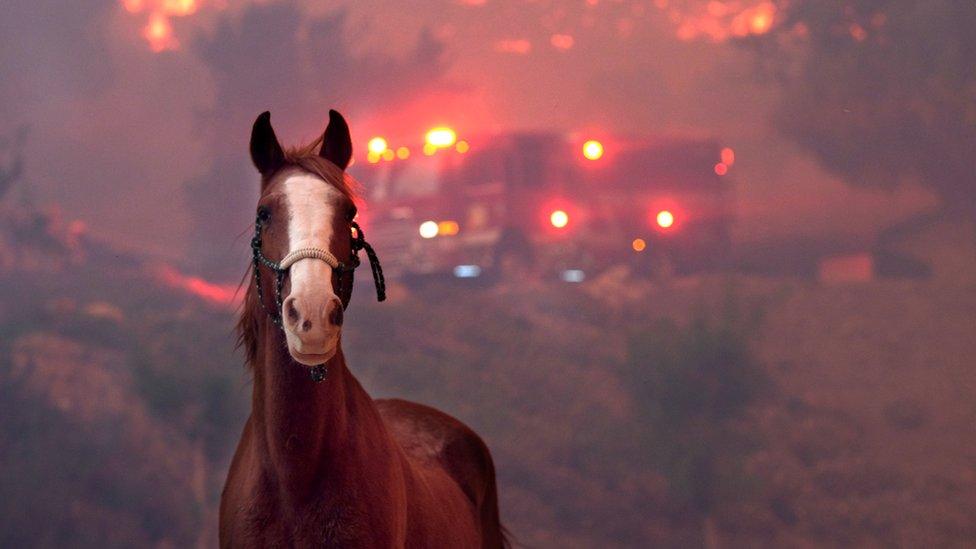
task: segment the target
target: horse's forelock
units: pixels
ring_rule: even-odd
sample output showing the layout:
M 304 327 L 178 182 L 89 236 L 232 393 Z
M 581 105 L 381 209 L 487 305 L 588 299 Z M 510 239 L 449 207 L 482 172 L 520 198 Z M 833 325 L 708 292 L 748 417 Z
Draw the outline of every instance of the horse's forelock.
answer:
M 285 150 L 285 163 L 269 179 L 273 179 L 275 175 L 290 168 L 296 168 L 314 175 L 322 179 L 333 186 L 349 199 L 357 203 L 361 196 L 361 186 L 352 176 L 329 160 L 319 155 L 323 137 L 319 138 L 307 144 Z

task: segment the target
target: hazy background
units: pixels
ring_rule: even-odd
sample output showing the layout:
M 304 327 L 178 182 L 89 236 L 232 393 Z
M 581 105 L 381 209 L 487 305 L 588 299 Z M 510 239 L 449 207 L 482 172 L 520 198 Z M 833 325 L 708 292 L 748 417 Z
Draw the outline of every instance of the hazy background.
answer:
M 349 116 L 361 150 L 369 135 L 421 130 L 440 121 L 451 122 L 461 133 L 494 129 L 536 128 L 570 130 L 596 128 L 610 132 L 682 132 L 716 136 L 738 151 L 742 233 L 749 239 L 790 232 L 868 235 L 897 216 L 932 207 L 932 197 L 909 185 L 884 194 L 850 188 L 818 166 L 812 154 L 783 135 L 774 117 L 785 95 L 798 93 L 760 76 L 754 55 L 730 31 L 734 16 L 762 2 L 720 2 L 730 14 L 710 19 L 707 2 L 414 2 L 408 10 L 397 2 L 227 2 L 144 0 L 59 3 L 12 0 L 3 8 L 1 109 L 7 127 L 30 125 L 26 151 L 32 192 L 38 201 L 60 203 L 98 235 L 132 248 L 180 258 L 203 251 L 193 246 L 215 203 L 224 206 L 217 215 L 245 222 L 255 191 L 245 152 L 250 125 L 257 113 L 270 109 L 282 140 L 296 142 L 319 134 L 330 106 Z M 167 38 L 149 44 L 143 36 L 154 17 L 165 22 Z M 866 13 L 887 8 L 888 2 L 853 2 Z M 571 48 L 553 47 L 553 36 L 569 36 Z M 947 2 L 926 11 L 959 10 Z M 903 48 L 928 44 L 923 34 Z M 779 38 L 785 41 L 793 32 L 785 22 Z M 897 72 L 914 84 L 921 75 Z M 844 74 L 871 83 L 872 76 Z M 777 52 L 758 55 L 761 62 Z M 956 70 L 970 70 L 963 61 Z
M 330 107 L 345 113 L 359 152 L 371 135 L 407 135 L 446 123 L 463 135 L 523 129 L 713 137 L 734 150 L 735 268 L 722 274 L 653 282 L 628 280 L 626 272 L 579 286 L 502 287 L 428 294 L 396 287 L 389 305 L 373 305 L 364 291 L 355 300 L 346 342 L 353 370 L 376 395 L 399 394 L 441 406 L 482 432 L 497 457 L 504 520 L 527 546 L 764 545 L 964 545 L 976 535 L 976 440 L 973 428 L 976 214 L 976 5 L 948 0 L 753 1 L 749 0 L 355 2 L 188 0 L 7 0 L 0 10 L 0 391 L 4 433 L 0 433 L 0 546 L 181 546 L 213 543 L 220 485 L 247 409 L 250 386 L 233 347 L 233 290 L 246 266 L 245 244 L 258 181 L 245 152 L 251 123 L 259 112 L 271 109 L 278 136 L 291 144 L 321 133 Z M 868 275 L 845 276 L 843 259 L 870 260 Z

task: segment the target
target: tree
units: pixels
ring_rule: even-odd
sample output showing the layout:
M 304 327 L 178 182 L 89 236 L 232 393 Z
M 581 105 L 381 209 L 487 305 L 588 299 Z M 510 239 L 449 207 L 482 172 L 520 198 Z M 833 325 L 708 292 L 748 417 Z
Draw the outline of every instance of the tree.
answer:
M 946 213 L 976 215 L 976 32 L 976 3 L 953 0 L 854 0 L 827 3 L 820 0 L 793 0 L 779 12 L 779 21 L 768 34 L 740 39 L 741 43 L 754 49 L 765 73 L 782 86 L 783 96 L 775 121 L 784 134 L 811 152 L 827 168 L 852 184 L 890 187 L 905 181 L 915 181 L 932 189 L 943 199 Z

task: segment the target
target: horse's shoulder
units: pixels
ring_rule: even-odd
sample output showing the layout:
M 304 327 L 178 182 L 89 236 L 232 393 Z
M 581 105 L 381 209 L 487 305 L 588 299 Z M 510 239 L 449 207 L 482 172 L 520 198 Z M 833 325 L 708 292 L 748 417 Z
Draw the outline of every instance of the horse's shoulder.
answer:
M 466 425 L 449 415 L 434 408 L 417 403 L 400 399 L 383 399 L 375 401 L 382 417 L 394 436 L 400 443 L 408 446 L 413 450 L 421 450 L 429 456 L 439 455 L 447 445 L 458 439 L 474 434 Z
M 459 420 L 435 408 L 402 399 L 384 399 L 376 401 L 377 408 L 394 437 L 409 457 L 418 462 L 442 467 L 457 481 L 468 496 L 477 502 L 485 476 L 493 473 L 490 453 L 482 439 L 470 428 Z

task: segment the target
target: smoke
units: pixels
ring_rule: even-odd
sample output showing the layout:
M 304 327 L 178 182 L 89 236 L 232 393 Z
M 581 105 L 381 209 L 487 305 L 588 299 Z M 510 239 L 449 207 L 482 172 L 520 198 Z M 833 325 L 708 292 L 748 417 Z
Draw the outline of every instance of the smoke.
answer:
M 769 216 L 780 215 L 777 231 L 816 223 L 827 193 L 841 206 L 857 203 L 840 185 L 824 187 L 825 174 L 810 166 L 768 123 L 782 90 L 757 80 L 748 52 L 730 45 L 736 35 L 775 38 L 786 22 L 786 8 L 763 12 L 764 1 L 520 2 L 340 2 L 332 9 L 312 1 L 104 0 L 64 3 L 47 0 L 7 0 L 0 23 L 0 111 L 5 117 L 0 136 L 23 124 L 31 125 L 20 182 L 39 203 L 55 202 L 91 227 L 92 235 L 167 259 L 191 258 L 197 272 L 237 276 L 243 267 L 246 235 L 257 190 L 257 178 L 246 155 L 250 125 L 259 112 L 271 109 L 276 130 L 285 143 L 311 139 L 324 129 L 328 108 L 337 108 L 351 120 L 355 143 L 361 147 L 370 133 L 419 135 L 430 125 L 449 124 L 464 134 L 521 129 L 644 135 L 684 132 L 714 136 L 741 154 L 734 179 L 744 183 L 739 198 L 768 213 L 741 219 L 761 232 L 774 225 Z M 807 219 L 799 224 L 784 199 L 807 202 Z M 864 197 L 849 217 L 863 219 L 867 204 L 885 206 L 872 194 Z M 151 30 L 153 15 L 166 17 L 166 35 Z M 750 22 L 737 33 L 735 20 Z M 696 30 L 684 37 L 682 26 Z
M 0 25 L 0 99 L 0 110 L 9 122 L 9 117 L 24 113 L 25 108 L 56 97 L 61 98 L 87 97 L 102 92 L 115 76 L 112 67 L 104 62 L 108 51 L 104 36 L 97 31 L 114 4 L 111 0 L 97 0 L 86 2 L 60 2 L 49 0 L 5 0 Z
M 442 45 L 424 31 L 413 48 L 400 58 L 354 54 L 347 36 L 347 13 L 341 10 L 319 16 L 306 16 L 295 2 L 248 6 L 240 15 L 222 11 L 212 33 L 198 37 L 188 48 L 202 60 L 215 82 L 214 108 L 200 114 L 198 124 L 208 129 L 213 162 L 208 172 L 186 184 L 188 210 L 194 238 L 190 255 L 200 261 L 195 267 L 206 275 L 225 277 L 239 273 L 245 264 L 244 238 L 235 238 L 247 230 L 257 196 L 257 176 L 246 154 L 251 123 L 259 112 L 270 110 L 280 138 L 288 143 L 298 136 L 309 140 L 325 129 L 328 109 L 335 108 L 349 115 L 379 104 L 391 109 L 436 86 L 446 69 L 442 59 Z

